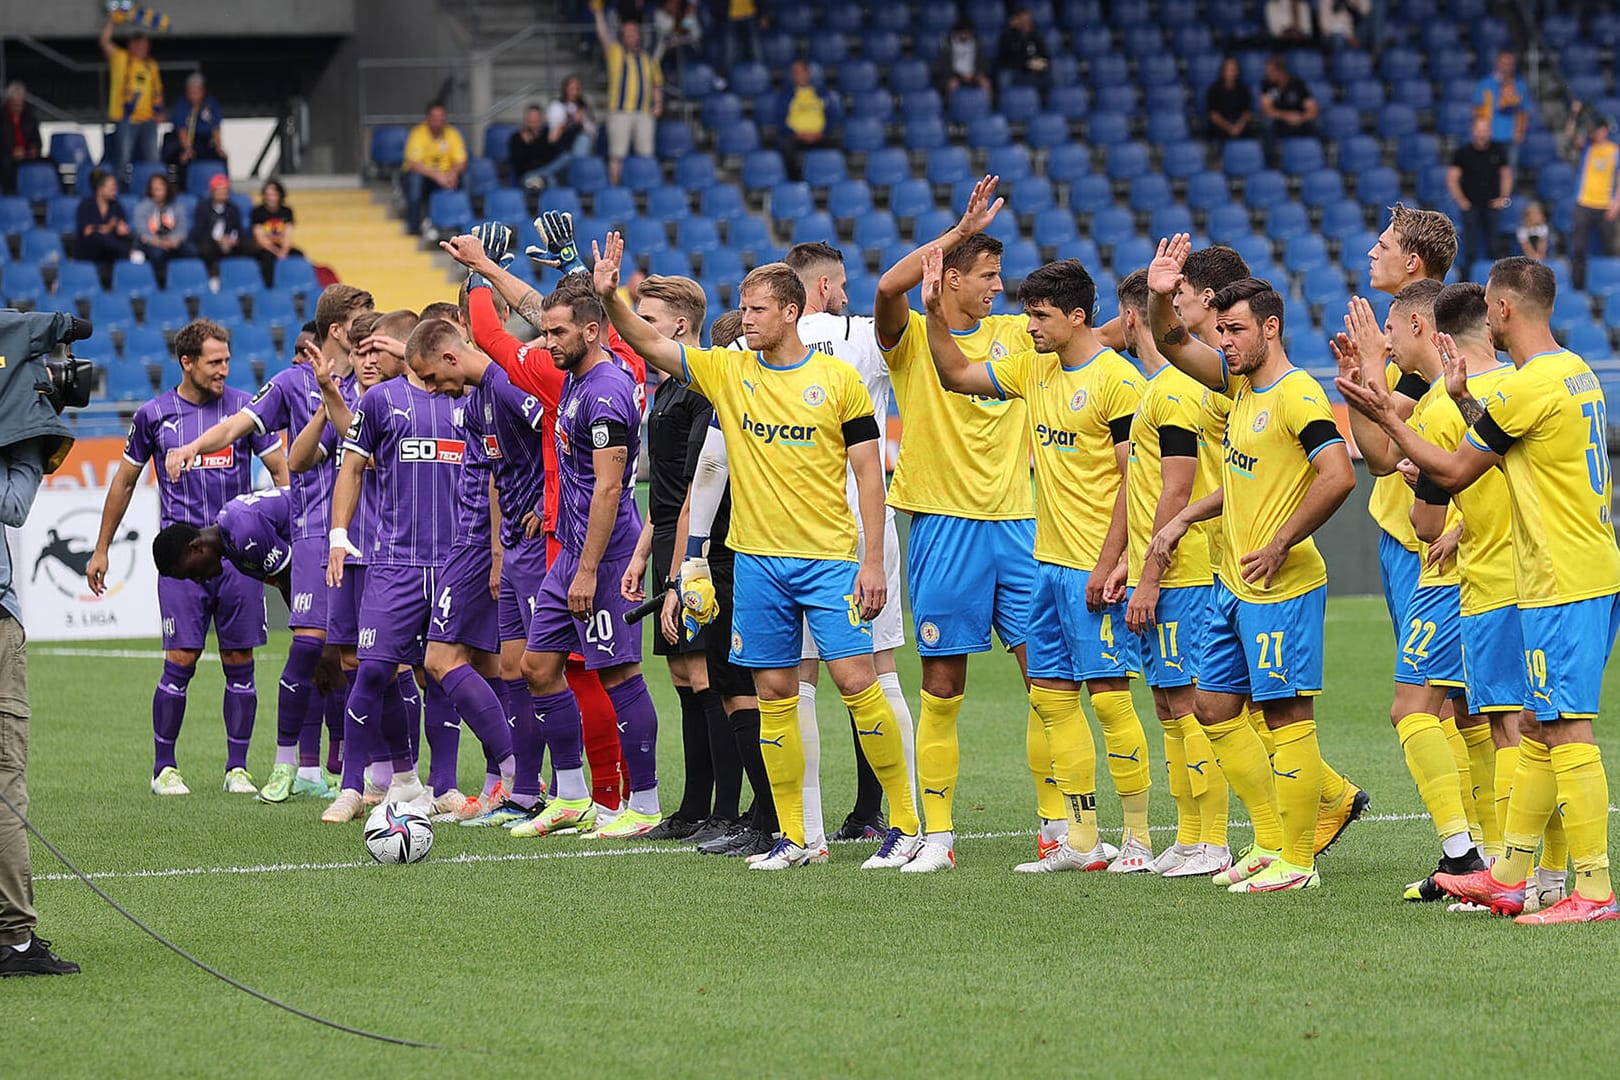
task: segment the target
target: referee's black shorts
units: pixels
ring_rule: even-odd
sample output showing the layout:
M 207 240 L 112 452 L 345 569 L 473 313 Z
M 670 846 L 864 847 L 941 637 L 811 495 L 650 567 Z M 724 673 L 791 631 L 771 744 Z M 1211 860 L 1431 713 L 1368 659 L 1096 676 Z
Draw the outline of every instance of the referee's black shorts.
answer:
M 728 552 L 725 558 L 716 559 L 711 556 L 709 563 L 719 608 L 718 614 L 701 635 L 706 656 L 710 686 L 724 697 L 753 697 L 756 693 L 751 669 L 740 667 L 730 660 L 731 629 L 733 605 L 733 561 Z

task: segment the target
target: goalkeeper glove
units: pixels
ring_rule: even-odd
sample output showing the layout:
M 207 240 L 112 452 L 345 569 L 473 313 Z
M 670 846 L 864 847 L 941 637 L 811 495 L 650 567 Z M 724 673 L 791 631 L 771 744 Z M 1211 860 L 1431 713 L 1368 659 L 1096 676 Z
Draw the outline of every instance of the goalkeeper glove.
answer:
M 487 221 L 474 226 L 472 233 L 480 242 L 489 258 L 503 269 L 507 269 L 516 256 L 510 250 L 513 236 L 511 228 L 498 221 Z
M 692 641 L 702 629 L 718 615 L 719 607 L 706 558 L 697 557 L 685 560 L 682 564 L 680 574 L 680 596 L 683 612 L 683 622 L 686 640 Z
M 571 212 L 544 211 L 533 223 L 536 231 L 540 234 L 543 246 L 529 245 L 524 253 L 537 265 L 559 270 L 564 275 L 586 272 L 586 268 L 579 256 Z

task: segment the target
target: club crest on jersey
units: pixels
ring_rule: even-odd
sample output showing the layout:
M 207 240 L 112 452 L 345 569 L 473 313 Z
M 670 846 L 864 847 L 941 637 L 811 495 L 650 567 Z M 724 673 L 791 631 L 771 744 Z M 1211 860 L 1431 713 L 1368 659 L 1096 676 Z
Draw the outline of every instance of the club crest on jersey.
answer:
M 1269 411 L 1261 411 L 1254 419 L 1252 426 L 1252 430 L 1257 434 L 1263 432 L 1269 424 Z
M 803 391 L 803 402 L 812 407 L 818 407 L 826 401 L 827 395 L 825 390 L 818 384 L 812 384 Z
M 484 453 L 487 458 L 496 459 L 502 457 L 497 437 L 493 434 L 485 434 L 483 437 L 483 443 Z
M 924 621 L 919 628 L 919 634 L 923 643 L 929 646 L 937 645 L 940 639 L 940 631 L 937 625 L 931 621 Z
M 739 632 L 734 630 L 731 636 L 731 650 L 733 654 L 738 655 L 742 654 L 743 644 L 743 640 Z
M 1071 411 L 1079 411 L 1085 408 L 1088 400 L 1088 394 L 1086 388 L 1082 387 L 1077 389 L 1071 399 L 1069 404 Z
M 462 464 L 465 456 L 465 442 L 461 440 L 426 438 L 408 438 L 400 440 L 398 447 L 398 460 L 405 462 L 433 462 L 447 464 Z
M 209 469 L 227 469 L 234 466 L 234 444 L 213 453 L 195 455 L 190 466 L 190 470 Z
M 989 349 L 989 357 L 991 361 L 995 361 L 1003 359 L 1009 355 L 1009 350 L 1005 344 L 999 341 L 993 341 Z

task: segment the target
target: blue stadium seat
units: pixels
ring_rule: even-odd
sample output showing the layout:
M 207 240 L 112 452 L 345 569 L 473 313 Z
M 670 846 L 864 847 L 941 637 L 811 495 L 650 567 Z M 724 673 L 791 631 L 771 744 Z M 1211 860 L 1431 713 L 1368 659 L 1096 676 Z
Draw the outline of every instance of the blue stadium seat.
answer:
M 825 188 L 848 178 L 843 151 L 827 148 L 819 148 L 808 151 L 803 157 L 803 179 L 814 188 Z
M 892 187 L 889 200 L 891 212 L 898 217 L 905 218 L 915 217 L 934 208 L 934 200 L 931 185 L 924 179 L 908 177 Z
M 1186 140 L 1191 137 L 1184 112 L 1180 108 L 1170 109 L 1150 107 L 1146 124 L 1146 134 L 1149 142 L 1162 146 L 1167 144 Z
M 1137 114 L 1141 109 L 1140 93 L 1134 83 L 1127 82 L 1097 86 L 1093 105 L 1098 112 L 1112 112 L 1128 116 Z
M 715 163 L 712 156 L 706 153 L 691 153 L 677 160 L 675 171 L 675 182 L 688 191 L 701 191 L 717 182 Z
M 961 85 L 950 92 L 948 106 L 949 118 L 954 123 L 967 125 L 977 119 L 991 114 L 991 100 L 988 91 L 975 85 Z
M 204 263 L 198 258 L 179 258 L 168 260 L 165 273 L 166 291 L 187 296 L 197 296 L 208 289 L 208 274 Z
M 483 157 L 503 166 L 509 162 L 510 144 L 511 137 L 518 129 L 519 125 L 508 123 L 492 123 L 486 127 L 484 137 Z
M 1211 240 L 1218 244 L 1235 244 L 1235 240 L 1250 233 L 1250 221 L 1248 213 L 1243 206 L 1228 203 L 1214 208 L 1209 212 L 1206 229 Z
M 1469 136 L 1474 114 L 1473 103 L 1466 101 L 1444 101 L 1436 108 L 1436 129 L 1440 136 L 1455 139 L 1465 139 Z
M 146 327 L 132 327 L 125 335 L 122 350 L 123 357 L 131 362 L 161 364 L 165 362 L 169 351 L 163 332 L 150 324 L 150 319 Z
M 1262 170 L 1247 177 L 1244 192 L 1244 202 L 1250 209 L 1261 210 L 1286 200 L 1288 196 L 1287 182 L 1281 173 L 1273 170 Z
M 53 163 L 45 161 L 26 161 L 17 163 L 15 177 L 16 188 L 18 196 L 31 202 L 44 202 L 62 193 L 56 167 Z
M 27 263 L 46 264 L 61 262 L 66 256 L 59 235 L 52 230 L 41 228 L 29 228 L 22 233 L 19 256 L 19 261 Z
M 676 160 L 693 151 L 695 147 L 695 140 L 691 129 L 685 122 L 676 120 L 666 120 L 658 123 L 655 135 L 655 155 L 661 160 Z
M 891 65 L 900 59 L 903 51 L 903 43 L 899 34 L 891 30 L 874 30 L 866 33 L 860 40 L 862 56 L 878 65 L 883 66 Z
M 1020 281 L 1031 272 L 1041 266 L 1043 261 L 1035 244 L 1029 241 L 1018 240 L 1005 245 L 1002 258 L 1002 274 L 1004 279 L 1011 282 Z
M 113 264 L 111 291 L 122 293 L 132 299 L 144 298 L 157 291 L 157 283 L 151 264 L 124 261 Z
M 1398 82 L 1391 87 L 1392 99 L 1422 112 L 1433 108 L 1435 98 L 1433 85 L 1426 77 Z
M 253 300 L 253 323 L 262 327 L 280 326 L 285 329 L 290 328 L 296 331 L 302 321 L 297 314 L 292 297 L 289 293 L 273 289 L 257 294 Z M 149 307 L 147 317 L 148 325 L 151 320 Z
M 185 191 L 202 198 L 208 195 L 208 186 L 213 176 L 226 174 L 226 167 L 223 162 L 198 160 L 189 164 L 185 171 Z M 136 188 L 131 190 L 144 191 L 144 188 Z M 160 166 L 158 171 L 166 171 Z
M 1174 179 L 1187 179 L 1205 170 L 1205 154 L 1202 145 L 1189 140 L 1178 141 L 1163 145 L 1161 165 L 1165 174 Z
M 1054 147 L 1051 151 L 1046 166 L 1046 175 L 1056 183 L 1073 183 L 1091 173 L 1090 155 L 1088 149 L 1080 143 L 1066 143 Z
M 1092 215 L 1090 234 L 1093 240 L 1098 244 L 1105 247 L 1111 247 L 1134 237 L 1134 224 L 1130 212 L 1122 207 L 1110 205 L 1101 209 Z
M 1162 52 L 1140 58 L 1137 72 L 1139 80 L 1148 94 L 1161 87 L 1172 87 L 1180 93 L 1183 89 L 1175 55 Z
M 727 246 L 721 252 L 750 252 L 757 255 L 767 249 L 770 244 L 769 234 L 764 220 L 752 215 L 729 222 L 727 229 Z M 707 253 L 706 260 L 721 253 Z
M 846 61 L 850 53 L 849 39 L 842 33 L 819 30 L 809 38 L 808 58 L 811 63 L 830 68 L 837 68 Z
M 1106 177 L 1088 173 L 1075 179 L 1070 187 L 1069 204 L 1074 211 L 1085 214 L 1094 214 L 1113 205 L 1112 186 Z
M 1171 203 L 1160 206 L 1150 213 L 1148 230 L 1150 236 L 1161 238 L 1180 233 L 1192 234 L 1195 230 L 1191 211 L 1179 204 Z
M 1289 237 L 1284 245 L 1284 261 L 1293 273 L 1305 273 L 1316 267 L 1326 266 L 1333 270 L 1335 277 L 1339 276 L 1339 271 L 1331 265 L 1326 241 L 1318 234 L 1308 232 Z M 1342 277 L 1339 286 L 1342 288 Z
M 1573 323 L 1567 335 L 1566 346 L 1569 350 L 1578 354 L 1587 362 L 1609 360 L 1613 354 L 1605 328 L 1589 320 Z
M 727 183 L 717 183 L 702 190 L 699 201 L 700 210 L 704 215 L 714 219 L 729 221 L 748 214 L 741 193 L 735 184 Z
M 578 192 L 600 191 L 608 186 L 608 178 L 605 164 L 602 159 L 594 156 L 572 158 L 567 169 L 568 186 Z
M 651 274 L 661 276 L 676 276 L 681 277 L 690 276 L 692 271 L 690 256 L 686 250 L 667 246 L 653 251 L 649 258 L 649 270 Z
M 1090 116 L 1087 125 L 1087 134 L 1089 142 L 1095 146 L 1108 147 L 1130 141 L 1130 126 L 1128 117 L 1120 113 L 1099 112 Z
M 1049 209 L 1055 205 L 1051 181 L 1043 177 L 1027 176 L 1014 183 L 1009 204 L 1012 211 L 1019 216 L 1034 215 Z
M 1536 181 L 1536 193 L 1544 203 L 1562 203 L 1573 198 L 1576 188 L 1576 173 L 1572 166 L 1564 162 L 1552 162 L 1541 169 Z
M 48 201 L 46 211 L 46 227 L 58 232 L 70 234 L 76 230 L 76 216 L 80 198 L 70 195 L 60 195 Z
M 868 211 L 855 218 L 853 235 L 856 246 L 864 250 L 875 250 L 897 242 L 901 238 L 893 215 L 887 211 Z
M 30 264 L 9 264 L 0 273 L 0 296 L 4 297 L 7 306 L 28 309 L 38 308 L 47 296 L 44 283 L 38 267 Z
M 752 98 L 772 90 L 772 78 L 770 72 L 764 64 L 754 61 L 743 61 L 734 66 L 727 76 L 728 85 L 730 93 L 742 97 Z
M 1283 172 L 1294 177 L 1302 177 L 1308 173 L 1325 168 L 1326 161 L 1321 142 L 1313 138 L 1292 138 L 1281 141 L 1281 167 Z
M 1368 252 L 1377 244 L 1378 234 L 1365 230 L 1346 236 L 1341 243 L 1339 261 L 1340 267 L 1352 273 L 1365 273 L 1368 266 Z
M 815 211 L 791 222 L 790 235 L 793 244 L 818 241 L 836 244 L 838 239 L 836 227 L 829 214 L 823 211 Z
M 1010 143 L 990 150 L 987 156 L 987 170 L 990 174 L 999 176 L 1003 183 L 1015 185 L 1032 176 L 1033 170 L 1028 152 L 1023 145 Z
M 94 264 L 75 260 L 62 262 L 59 266 L 55 286 L 55 291 L 59 301 L 64 297 L 77 301 L 87 300 L 94 295 L 100 292 L 100 280 Z
M 624 223 L 624 232 L 628 249 L 650 253 L 669 246 L 669 231 L 664 221 L 644 216 L 634 216 Z
M 676 221 L 676 247 L 689 254 L 698 254 L 717 249 L 722 246 L 716 220 L 701 216 L 689 216 Z
M 1395 47 L 1386 49 L 1379 62 L 1380 74 L 1386 80 L 1393 82 L 1421 77 L 1424 73 L 1424 57 L 1416 50 L 1405 47 Z
M 1366 228 L 1360 205 L 1342 198 L 1332 201 L 1323 206 L 1320 227 L 1323 235 L 1332 240 L 1343 241 Z M 1335 172 L 1334 176 L 1337 181 L 1339 177 Z M 1340 188 L 1342 193 L 1342 182 Z
M 689 213 L 690 206 L 687 192 L 683 188 L 673 185 L 662 185 L 647 192 L 647 211 L 650 216 L 673 221 Z
M 1556 135 L 1551 132 L 1543 130 L 1532 130 L 1527 133 L 1521 146 L 1518 165 L 1522 168 L 1531 169 L 1539 169 L 1559 159 Z
M 136 362 L 113 359 L 109 357 L 99 364 L 106 373 L 106 395 L 109 400 L 120 401 L 139 401 L 151 397 L 153 388 L 145 366 Z
M 263 280 L 257 259 L 247 256 L 230 256 L 220 260 L 218 266 L 218 276 L 220 284 L 220 292 L 239 296 L 244 293 L 255 293 L 263 289 Z M 466 222 L 471 223 L 470 212 Z M 460 231 L 465 231 L 465 222 Z
M 917 57 L 901 58 L 891 65 L 888 74 L 888 84 L 891 91 L 898 94 L 931 89 L 933 82 L 931 73 L 927 62 Z
M 636 193 L 644 193 L 663 183 L 662 169 L 656 158 L 637 155 L 629 155 L 624 159 L 621 180 L 623 186 Z
M 1265 160 L 1261 145 L 1257 140 L 1229 140 L 1224 146 L 1222 152 L 1222 170 L 1227 176 L 1246 177 L 1265 169 Z
M 2 196 L 0 200 L 0 234 L 11 236 L 19 236 L 34 227 L 34 216 L 32 208 L 28 200 L 20 196 Z
M 870 14 L 871 28 L 894 33 L 909 32 L 913 29 L 913 15 L 909 6 L 902 4 L 874 4 Z M 919 18 L 919 22 L 927 26 L 926 19 Z M 937 28 L 949 30 L 949 26 Z
M 91 163 L 88 143 L 84 135 L 77 131 L 59 131 L 52 134 L 49 143 L 47 157 L 58 165 L 70 167 L 76 170 L 87 168 Z
M 1356 182 L 1356 197 L 1363 206 L 1387 207 L 1400 199 L 1400 183 L 1398 175 L 1393 168 L 1379 167 L 1366 171 L 1358 176 Z
M 232 364 L 233 370 L 239 362 L 245 366 L 253 361 L 269 362 L 274 357 L 275 349 L 267 325 L 261 325 L 257 319 L 253 323 L 244 325 L 234 333 L 231 344 Z
M 1085 87 L 1079 84 L 1053 86 L 1049 94 L 1047 104 L 1048 110 L 1069 120 L 1081 119 L 1089 113 L 1089 97 Z
M 1375 79 L 1367 78 L 1353 81 L 1345 84 L 1342 89 L 1342 104 L 1363 113 L 1371 112 L 1382 109 L 1387 99 L 1385 84 Z
M 699 100 L 714 92 L 716 85 L 716 73 L 709 64 L 698 61 L 687 61 L 682 67 L 679 88 L 681 95 L 691 100 Z
M 1022 238 L 1022 233 L 1015 215 L 1003 213 L 994 218 L 984 231 L 1007 245 Z M 970 188 L 959 198 L 953 198 L 950 205 L 964 205 L 971 192 Z
M 1213 55 L 1216 51 L 1213 35 L 1210 28 L 1198 21 L 1196 17 L 1184 22 L 1178 20 L 1172 23 L 1175 27 L 1172 37 L 1172 48 L 1177 55 L 1190 60 L 1195 57 Z M 1195 82 L 1194 85 L 1205 85 L 1213 81 L 1213 77 L 1206 82 Z
M 147 298 L 144 313 L 144 323 L 146 327 L 162 331 L 174 331 L 185 325 L 190 319 L 189 310 L 183 295 L 177 292 L 166 291 L 154 293 Z
M 1338 144 L 1336 167 L 1342 174 L 1353 176 L 1382 164 L 1382 153 L 1378 142 L 1373 136 L 1357 134 L 1349 137 Z
M 1361 112 L 1353 106 L 1342 104 L 1329 104 L 1322 108 L 1319 121 L 1319 127 L 1324 138 L 1332 142 L 1341 142 L 1361 133 L 1362 128 Z
M 803 217 L 815 211 L 814 202 L 809 185 L 802 182 L 790 182 L 784 181 L 773 186 L 770 192 L 769 203 L 770 216 L 778 223 Z
M 1130 77 L 1127 58 L 1110 48 L 1105 51 L 1092 55 L 1089 66 L 1089 83 L 1095 92 L 1110 86 L 1129 81 Z
M 1060 248 L 1068 246 L 1078 239 L 1078 231 L 1074 215 L 1068 211 L 1057 207 L 1035 214 L 1031 239 L 1038 245 L 1044 248 Z
M 1011 142 L 1011 134 L 1007 120 L 999 114 L 991 114 L 978 117 L 969 123 L 967 135 L 969 147 L 986 150 L 1008 146 Z
M 1305 209 L 1301 204 L 1293 202 L 1281 202 L 1270 206 L 1266 212 L 1267 222 L 1267 235 L 1273 240 L 1284 241 L 1308 234 L 1310 230 L 1309 218 Z
M 1226 177 L 1221 173 L 1210 171 L 1196 173 L 1188 178 L 1186 201 L 1193 210 L 1206 212 L 1230 202 L 1230 192 Z
M 1174 201 L 1169 182 L 1165 176 L 1155 173 L 1141 175 L 1131 186 L 1128 195 L 1128 203 L 1133 210 L 1139 213 L 1149 213 Z
M 886 134 L 884 121 L 876 116 L 864 115 L 854 115 L 844 123 L 844 148 L 851 152 L 871 153 L 886 145 Z
M 744 155 L 741 171 L 742 186 L 748 191 L 757 191 L 769 188 L 783 181 L 787 175 L 780 154 L 773 150 L 756 150 Z
M 941 146 L 929 154 L 925 170 L 925 174 L 929 182 L 936 185 L 952 185 L 973 175 L 966 148 L 958 146 Z
M 1312 171 L 1303 177 L 1301 183 L 1301 199 L 1307 207 L 1323 211 L 1344 199 L 1344 189 L 1340 174 L 1335 170 L 1325 168 Z
M 1575 326 L 1589 323 L 1591 319 L 1590 301 L 1586 295 L 1567 290 L 1560 290 L 1556 293 L 1551 318 L 1551 322 L 1555 331 L 1567 333 Z
M 758 128 L 753 121 L 739 120 L 717 129 L 715 148 L 717 153 L 723 157 L 746 156 L 758 150 L 760 143 Z
M 407 129 L 402 125 L 382 125 L 373 128 L 371 134 L 370 159 L 372 164 L 382 169 L 396 169 L 403 163 Z
M 887 89 L 879 88 L 872 91 L 851 95 L 845 121 L 845 148 L 856 149 L 849 144 L 848 126 L 852 120 L 858 118 L 875 120 L 886 123 L 895 117 L 895 98 Z
M 853 219 L 871 210 L 874 205 L 871 190 L 866 181 L 859 179 L 847 179 L 831 186 L 828 195 L 828 208 L 836 220 L 841 222 Z
M 944 208 L 935 208 L 918 215 L 913 224 L 912 235 L 918 243 L 943 235 L 957 223 L 958 215 Z M 893 261 L 885 259 L 892 266 Z
M 1588 259 L 1587 282 L 1587 289 L 1592 295 L 1606 297 L 1620 290 L 1620 258 L 1604 256 L 1599 256 Z
M 1041 112 L 1041 102 L 1039 92 L 1033 87 L 1018 85 L 1011 85 L 1002 93 L 999 105 L 999 111 L 1009 122 L 1019 124 L 1027 123 Z
M 1110 263 L 1110 270 L 1116 278 L 1123 278 L 1138 269 L 1146 267 L 1156 255 L 1156 243 L 1141 238 L 1130 237 L 1115 244 Z
M 129 298 L 120 294 L 98 292 L 90 297 L 90 317 L 98 335 L 102 333 L 126 333 L 136 324 Z M 239 307 L 235 316 L 240 319 Z M 234 296 L 230 298 L 234 303 Z
M 905 151 L 898 147 L 884 147 L 873 151 L 868 156 L 865 169 L 865 178 L 871 187 L 884 189 L 892 187 L 911 176 L 909 161 Z
M 1397 139 L 1414 134 L 1418 131 L 1418 122 L 1417 111 L 1410 105 L 1400 102 L 1394 102 L 1380 107 L 1377 119 L 1377 131 L 1380 136 L 1387 139 Z
M 927 152 L 936 151 L 948 145 L 946 126 L 942 118 L 936 115 L 909 115 L 904 127 L 904 145 L 908 150 Z
M 711 95 L 702 102 L 700 109 L 700 118 L 703 126 L 712 131 L 719 132 L 743 119 L 743 107 L 741 98 L 737 94 L 722 92 Z
M 471 196 L 477 196 L 499 187 L 499 178 L 496 162 L 483 156 L 469 159 L 463 178 L 462 188 Z
M 1449 166 L 1438 161 L 1422 168 L 1417 172 L 1416 183 L 1416 192 L 1419 203 L 1424 206 L 1439 206 L 1450 200 L 1449 186 L 1447 181 Z M 1511 224 L 1510 216 L 1503 224 Z
M 524 194 L 521 190 L 514 188 L 496 188 L 486 194 L 483 209 L 483 217 L 487 220 L 501 221 L 514 226 L 521 222 L 529 216 Z
M 1439 140 L 1434 135 L 1424 132 L 1414 131 L 1399 137 L 1396 158 L 1396 164 L 1399 169 L 1408 172 L 1416 172 L 1426 167 L 1441 163 Z
M 838 66 L 837 90 L 844 95 L 854 95 L 878 89 L 880 83 L 877 65 L 868 59 L 856 59 L 842 64 Z
M 1331 68 L 1332 81 L 1343 84 L 1361 80 L 1370 80 L 1373 76 L 1373 65 L 1371 55 L 1365 51 L 1344 49 L 1333 53 Z

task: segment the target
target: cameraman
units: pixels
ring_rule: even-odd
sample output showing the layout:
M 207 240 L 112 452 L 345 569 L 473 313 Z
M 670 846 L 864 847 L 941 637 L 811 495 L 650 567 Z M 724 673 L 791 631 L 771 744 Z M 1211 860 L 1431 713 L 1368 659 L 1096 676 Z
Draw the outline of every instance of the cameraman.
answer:
M 29 848 L 22 815 L 27 813 L 26 771 L 30 714 L 27 688 L 26 643 L 8 546 L 0 544 L 0 793 L 11 807 L 0 806 L 0 977 L 78 973 L 79 965 L 54 956 L 49 942 L 36 936 Z M 87 385 L 87 369 L 40 366 L 38 383 L 23 377 L 54 346 L 89 335 L 89 325 L 65 315 L 0 311 L 0 354 L 29 360 L 0 370 L 0 496 L 0 524 L 18 528 L 24 523 L 45 475 L 60 465 L 73 441 L 57 415 L 65 404 L 84 405 L 72 383 L 75 375 Z M 63 394 L 62 379 L 70 386 Z

